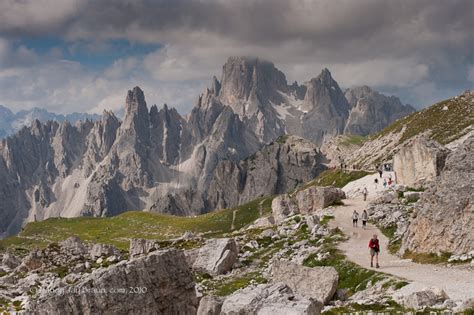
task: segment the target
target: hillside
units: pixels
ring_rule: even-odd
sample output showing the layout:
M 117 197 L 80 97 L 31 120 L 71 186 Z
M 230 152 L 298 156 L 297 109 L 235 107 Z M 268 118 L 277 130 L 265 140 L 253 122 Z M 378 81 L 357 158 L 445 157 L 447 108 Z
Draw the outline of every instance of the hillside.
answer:
M 332 164 L 338 165 L 339 156 L 350 167 L 371 169 L 377 164 L 389 160 L 399 149 L 402 144 L 416 136 L 422 134 L 444 145 L 453 145 L 460 139 L 473 132 L 474 128 L 474 92 L 467 91 L 460 95 L 435 104 L 425 109 L 398 120 L 381 131 L 366 138 L 342 136 L 334 138 L 320 149 L 330 159 Z

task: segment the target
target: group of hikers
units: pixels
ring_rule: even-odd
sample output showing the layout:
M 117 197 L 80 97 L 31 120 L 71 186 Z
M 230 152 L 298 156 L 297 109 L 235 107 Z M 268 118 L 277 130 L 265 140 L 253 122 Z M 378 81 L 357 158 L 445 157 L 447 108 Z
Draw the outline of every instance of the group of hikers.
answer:
M 380 246 L 378 238 L 375 233 L 370 240 L 368 246 L 370 254 L 370 266 L 373 267 L 374 265 L 374 257 L 375 259 L 375 263 L 376 269 L 380 267 L 379 265 L 378 256 L 380 252 Z M 360 217 L 362 224 L 362 228 L 365 229 L 367 228 L 368 214 L 366 210 L 363 210 L 361 215 L 354 209 L 352 216 L 352 221 L 353 227 L 358 227 L 358 222 Z M 383 184 L 386 189 L 387 185 L 391 186 L 393 182 L 390 174 L 387 182 L 385 178 Z M 367 186 L 362 190 L 363 200 L 365 201 L 367 200 L 368 192 Z M 380 178 L 382 178 L 382 169 L 379 169 Z M 375 184 L 378 185 L 378 178 L 375 178 Z

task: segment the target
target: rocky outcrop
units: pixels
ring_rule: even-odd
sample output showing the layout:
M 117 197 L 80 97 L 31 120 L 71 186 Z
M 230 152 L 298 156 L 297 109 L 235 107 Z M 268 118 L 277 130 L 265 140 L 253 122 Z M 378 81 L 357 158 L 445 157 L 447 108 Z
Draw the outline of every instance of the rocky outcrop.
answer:
M 332 187 L 324 187 L 312 186 L 308 188 L 297 192 L 291 195 L 286 194 L 275 197 L 272 202 L 272 216 L 276 224 L 279 224 L 288 217 L 295 214 L 310 214 L 334 204 L 342 199 L 346 198 L 344 191 L 338 188 Z
M 273 263 L 271 270 L 272 278 L 274 282 L 282 282 L 289 286 L 294 293 L 316 300 L 326 305 L 333 297 L 336 291 L 339 277 L 337 271 L 332 267 L 316 267 L 312 268 L 285 261 L 278 261 Z
M 396 174 L 397 183 L 409 186 L 414 186 L 421 181 L 428 181 L 433 179 L 440 174 L 445 163 L 446 157 L 449 151 L 436 142 L 423 136 L 418 136 L 408 141 L 393 158 L 393 168 Z
M 321 187 L 313 186 L 306 189 L 296 192 L 295 198 L 299 212 L 303 214 L 307 214 L 315 211 L 329 206 L 341 200 L 346 198 L 344 191 L 338 188 L 332 187 Z
M 206 272 L 212 275 L 216 275 L 223 274 L 231 270 L 237 259 L 238 251 L 237 244 L 234 239 L 226 238 L 222 238 L 220 239 L 209 239 L 199 250 L 193 264 L 193 269 Z
M 472 227 L 474 223 L 474 198 L 472 193 L 474 189 L 474 137 L 470 137 L 454 151 L 448 155 L 442 173 L 431 182 L 414 207 L 414 212 L 407 232 L 403 240 L 402 249 L 417 252 L 427 252 L 436 253 L 445 252 L 459 254 L 466 253 L 474 250 L 474 233 Z
M 118 263 L 105 269 L 98 269 L 77 280 L 73 287 L 62 282 L 58 279 L 44 284 L 43 290 L 38 290 L 39 295 L 30 302 L 28 312 L 39 312 L 43 314 L 88 313 L 117 313 L 140 314 L 145 310 L 150 313 L 169 314 L 195 314 L 198 305 L 192 276 L 186 264 L 183 253 L 177 250 L 156 251 L 146 256 Z M 144 294 L 129 291 L 134 290 L 146 290 Z M 59 291 L 63 294 L 55 294 Z
M 316 301 L 297 295 L 287 286 L 283 284 L 262 284 L 260 285 L 248 287 L 237 291 L 225 299 L 222 306 L 220 314 L 224 315 L 239 314 L 283 314 L 300 315 L 304 314 L 311 315 L 320 314 L 322 308 L 322 304 Z

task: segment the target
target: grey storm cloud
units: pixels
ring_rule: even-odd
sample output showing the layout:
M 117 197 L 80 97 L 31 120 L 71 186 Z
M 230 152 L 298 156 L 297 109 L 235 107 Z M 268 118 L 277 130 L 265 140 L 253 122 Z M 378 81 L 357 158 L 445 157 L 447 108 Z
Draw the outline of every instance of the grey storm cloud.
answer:
M 315 75 L 323 67 L 329 67 L 344 87 L 360 84 L 368 84 L 389 92 L 399 93 L 406 101 L 422 105 L 472 87 L 474 68 L 474 0 L 313 0 L 201 0 L 197 1 L 185 0 L 21 0 L 5 0 L 0 2 L 0 37 L 10 41 L 23 37 L 58 36 L 73 44 L 77 40 L 99 42 L 114 39 L 125 39 L 140 43 L 159 43 L 165 48 L 147 57 L 143 62 L 151 77 L 161 82 L 167 79 L 180 80 L 203 80 L 216 73 L 227 56 L 236 54 L 257 56 L 274 61 L 291 79 L 306 80 Z

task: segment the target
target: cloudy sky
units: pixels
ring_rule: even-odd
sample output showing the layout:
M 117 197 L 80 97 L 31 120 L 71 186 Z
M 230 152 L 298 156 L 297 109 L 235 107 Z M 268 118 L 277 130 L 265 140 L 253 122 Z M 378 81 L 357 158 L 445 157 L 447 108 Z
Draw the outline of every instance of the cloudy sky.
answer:
M 287 76 L 288 81 L 306 81 L 327 67 L 342 87 L 367 84 L 385 93 L 398 95 L 403 102 L 422 107 L 472 88 L 474 84 L 474 1 L 468 0 L 314 0 L 199 0 L 0 0 L 0 103 L 16 111 L 38 106 L 60 113 L 77 111 L 100 112 L 104 109 L 121 109 L 127 90 L 137 85 L 143 87 L 148 104 L 170 104 L 183 113 L 188 112 L 205 86 L 209 85 L 212 75 L 220 76 L 221 68 L 228 56 L 236 55 L 253 56 L 273 61 Z

